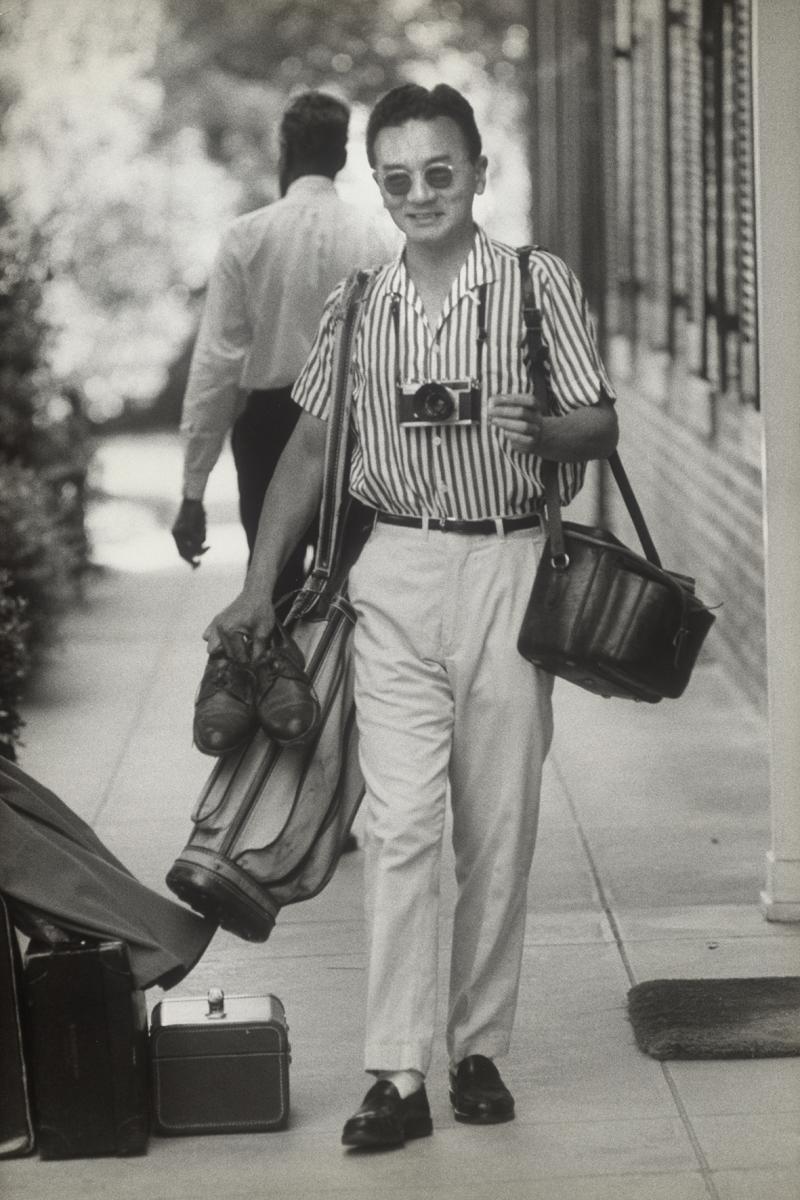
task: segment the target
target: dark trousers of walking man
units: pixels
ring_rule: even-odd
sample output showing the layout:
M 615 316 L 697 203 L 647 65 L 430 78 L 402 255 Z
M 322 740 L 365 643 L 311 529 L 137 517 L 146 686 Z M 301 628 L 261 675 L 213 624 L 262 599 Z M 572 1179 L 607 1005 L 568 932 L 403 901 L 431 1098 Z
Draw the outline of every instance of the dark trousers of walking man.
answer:
M 281 455 L 298 420 L 300 409 L 291 399 L 291 386 L 279 389 L 250 391 L 243 411 L 234 424 L 231 435 L 231 443 L 238 481 L 240 518 L 246 534 L 250 561 L 257 532 L 265 494 Z M 276 601 L 301 587 L 306 574 L 306 555 L 317 539 L 317 523 L 315 519 L 298 543 L 278 578 L 274 595 Z

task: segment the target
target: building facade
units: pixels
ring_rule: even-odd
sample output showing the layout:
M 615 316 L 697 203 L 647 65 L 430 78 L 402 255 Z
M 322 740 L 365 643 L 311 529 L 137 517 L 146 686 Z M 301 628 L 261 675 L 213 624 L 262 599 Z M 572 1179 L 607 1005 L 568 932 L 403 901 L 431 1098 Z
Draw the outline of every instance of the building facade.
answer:
M 537 241 L 565 257 L 581 277 L 598 318 L 604 350 L 620 394 L 621 453 L 665 566 L 695 576 L 703 600 L 721 606 L 704 654 L 716 656 L 754 704 L 764 707 L 767 689 L 758 358 L 757 279 L 755 240 L 752 28 L 751 0 L 533 0 L 532 154 L 533 172 L 533 227 Z M 605 472 L 596 472 L 593 497 L 601 516 L 626 532 L 613 487 Z
M 702 598 L 723 603 L 703 654 L 715 655 L 745 697 L 768 716 L 771 842 L 766 854 L 763 911 L 773 921 L 800 922 L 800 424 L 797 397 L 800 374 L 800 4 L 787 0 L 530 0 L 533 40 L 530 125 L 534 223 L 537 239 L 570 261 L 585 282 L 621 398 L 621 451 L 666 566 L 696 576 Z M 599 520 L 623 520 L 604 468 L 596 470 L 587 504 Z

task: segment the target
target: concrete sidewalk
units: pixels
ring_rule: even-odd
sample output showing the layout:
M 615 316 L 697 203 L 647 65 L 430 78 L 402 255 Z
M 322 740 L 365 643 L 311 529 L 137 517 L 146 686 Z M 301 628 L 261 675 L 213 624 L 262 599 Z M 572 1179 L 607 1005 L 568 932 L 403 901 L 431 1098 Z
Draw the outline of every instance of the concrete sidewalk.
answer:
M 282 911 L 271 939 L 261 947 L 218 933 L 197 969 L 173 994 L 202 996 L 213 983 L 230 992 L 274 991 L 286 1005 L 293 1049 L 291 1128 L 282 1134 L 151 1140 L 146 1158 L 45 1163 L 35 1158 L 0 1163 L 0 1192 L 11 1200 L 157 1199 L 308 1200 L 332 1196 L 480 1200 L 800 1200 L 800 1058 L 659 1064 L 637 1050 L 626 1014 L 626 992 L 633 982 L 656 977 L 800 974 L 800 927 L 767 924 L 757 908 L 769 838 L 766 730 L 760 716 L 742 704 L 712 662 L 706 663 L 681 701 L 652 707 L 598 700 L 568 685 L 557 686 L 557 739 L 546 770 L 541 828 L 529 898 L 529 919 L 515 1043 L 502 1071 L 517 1099 L 518 1120 L 500 1127 L 476 1128 L 455 1124 L 448 1104 L 443 1036 L 428 1084 L 436 1133 L 397 1152 L 356 1158 L 339 1147 L 339 1131 L 369 1082 L 360 1072 L 364 971 L 360 852 L 345 858 L 328 889 L 314 901 Z M 199 631 L 237 589 L 244 558 L 225 467 L 212 497 L 211 551 L 197 573 L 179 563 L 166 533 L 176 478 L 174 440 L 148 441 L 149 484 L 119 461 L 113 471 L 116 499 L 95 522 L 108 571 L 92 584 L 87 604 L 68 618 L 65 636 L 27 704 L 22 766 L 60 794 L 142 880 L 164 892 L 164 875 L 189 834 L 189 813 L 210 765 L 191 745 L 192 702 L 204 657 Z M 453 896 L 448 858 L 445 864 L 445 938 Z

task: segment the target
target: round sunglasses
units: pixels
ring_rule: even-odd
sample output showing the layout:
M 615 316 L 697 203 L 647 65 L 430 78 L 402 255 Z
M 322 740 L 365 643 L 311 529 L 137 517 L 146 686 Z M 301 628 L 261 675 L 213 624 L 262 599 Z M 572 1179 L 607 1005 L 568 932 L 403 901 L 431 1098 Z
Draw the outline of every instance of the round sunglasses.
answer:
M 381 176 L 380 181 L 383 188 L 390 195 L 398 197 L 408 195 L 413 185 L 413 178 L 411 173 L 403 169 L 391 169 Z M 428 187 L 438 190 L 445 190 L 452 186 L 454 178 L 454 168 L 449 163 L 428 165 L 422 172 L 423 178 Z

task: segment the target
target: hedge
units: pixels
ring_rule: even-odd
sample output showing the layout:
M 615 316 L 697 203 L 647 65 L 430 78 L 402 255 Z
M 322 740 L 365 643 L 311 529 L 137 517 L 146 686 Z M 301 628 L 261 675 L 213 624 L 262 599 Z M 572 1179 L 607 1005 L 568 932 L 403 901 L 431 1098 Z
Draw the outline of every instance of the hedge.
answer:
M 24 722 L 21 713 L 25 682 L 36 665 L 38 648 L 56 635 L 58 614 L 75 598 L 90 556 L 84 518 L 84 485 L 90 456 L 88 424 L 82 419 L 78 392 L 57 387 L 47 367 L 48 329 L 41 315 L 42 288 L 47 272 L 46 246 L 34 233 L 24 235 L 14 223 L 7 204 L 0 195 L 0 510 L 0 755 L 14 760 Z

